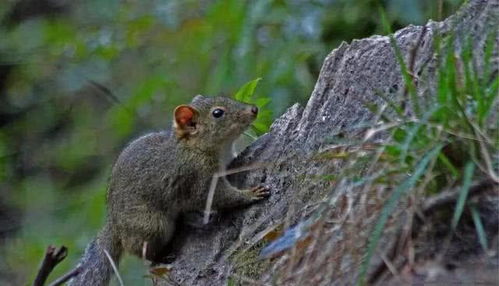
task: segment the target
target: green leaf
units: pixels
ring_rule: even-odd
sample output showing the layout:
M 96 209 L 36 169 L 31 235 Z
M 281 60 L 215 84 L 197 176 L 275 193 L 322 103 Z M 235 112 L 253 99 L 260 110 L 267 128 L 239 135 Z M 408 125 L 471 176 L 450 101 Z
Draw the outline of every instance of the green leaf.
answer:
M 269 97 L 260 97 L 255 100 L 254 99 L 254 104 L 258 106 L 260 108 L 264 107 L 271 102 L 271 98 Z
M 388 199 L 382 210 L 377 222 L 374 227 L 371 237 L 367 247 L 366 256 L 361 266 L 359 276 L 356 285 L 365 285 L 365 278 L 370 261 L 376 249 L 386 223 L 401 197 L 415 186 L 420 177 L 422 177 L 426 171 L 426 169 L 432 159 L 436 157 L 440 152 L 442 145 L 440 144 L 425 155 L 420 161 L 415 168 L 413 175 L 409 177 L 393 191 L 392 195 Z
M 267 132 L 271 124 L 272 120 L 272 114 L 271 110 L 267 109 L 262 109 L 259 113 L 257 119 L 253 122 L 252 126 L 253 126 L 258 136 L 259 136 Z
M 262 78 L 258 78 L 248 82 L 241 87 L 235 95 L 234 98 L 237 100 L 244 102 L 249 102 L 252 100 L 254 92 L 258 83 L 261 79 Z
M 462 214 L 464 207 L 471 183 L 473 174 L 474 172 L 474 163 L 470 161 L 466 164 L 464 171 L 464 175 L 462 188 L 461 188 L 454 212 L 454 213 L 451 226 L 454 231 L 456 227 Z

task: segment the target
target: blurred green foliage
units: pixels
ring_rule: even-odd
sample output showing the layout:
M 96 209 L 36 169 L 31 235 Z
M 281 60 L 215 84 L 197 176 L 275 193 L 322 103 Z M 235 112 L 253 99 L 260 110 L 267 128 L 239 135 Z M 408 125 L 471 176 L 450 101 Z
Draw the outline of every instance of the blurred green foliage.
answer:
M 252 79 L 259 78 L 254 100 L 260 107 L 268 106 L 258 122 L 257 131 L 263 132 L 273 118 L 281 113 L 294 102 L 305 102 L 312 90 L 324 57 L 342 42 L 383 32 L 377 10 L 379 4 L 387 11 L 395 29 L 411 23 L 420 25 L 430 18 L 437 19 L 449 14 L 460 4 L 459 0 L 432 1 L 428 0 L 315 0 L 195 1 L 191 0 L 97 1 L 60 1 L 59 6 L 49 6 L 58 1 L 21 0 L 0 2 L 0 209 L 2 246 L 0 252 L 0 284 L 17 285 L 31 281 L 47 244 L 64 244 L 70 248 L 70 257 L 52 275 L 57 276 L 75 264 L 77 259 L 103 222 L 105 214 L 104 201 L 108 174 L 114 159 L 127 141 L 145 132 L 169 127 L 174 106 L 188 102 L 195 94 L 216 95 L 233 95 L 238 88 Z M 126 279 L 132 285 L 143 283 L 141 263 L 130 259 L 131 267 L 121 267 Z

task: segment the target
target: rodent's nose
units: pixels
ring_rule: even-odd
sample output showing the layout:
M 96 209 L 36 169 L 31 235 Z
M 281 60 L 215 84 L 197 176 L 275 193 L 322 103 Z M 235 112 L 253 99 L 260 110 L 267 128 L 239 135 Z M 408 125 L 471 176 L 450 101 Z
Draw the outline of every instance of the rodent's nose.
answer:
M 258 107 L 254 106 L 251 108 L 251 112 L 255 115 L 259 114 L 258 113 Z

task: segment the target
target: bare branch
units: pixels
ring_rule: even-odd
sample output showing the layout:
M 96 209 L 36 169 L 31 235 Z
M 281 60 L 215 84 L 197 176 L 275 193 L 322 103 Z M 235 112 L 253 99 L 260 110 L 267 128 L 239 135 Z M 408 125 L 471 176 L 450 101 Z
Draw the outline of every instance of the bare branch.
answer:
M 52 286 L 57 286 L 61 285 L 66 282 L 70 279 L 78 275 L 82 270 L 83 269 L 81 265 L 79 266 L 78 266 L 64 275 L 57 279 L 49 285 Z
M 37 275 L 33 283 L 33 286 L 43 286 L 45 283 L 48 277 L 53 270 L 60 262 L 66 258 L 67 254 L 67 249 L 64 245 L 59 248 L 54 247 L 56 246 L 49 245 L 46 250 L 44 258 L 40 267 Z

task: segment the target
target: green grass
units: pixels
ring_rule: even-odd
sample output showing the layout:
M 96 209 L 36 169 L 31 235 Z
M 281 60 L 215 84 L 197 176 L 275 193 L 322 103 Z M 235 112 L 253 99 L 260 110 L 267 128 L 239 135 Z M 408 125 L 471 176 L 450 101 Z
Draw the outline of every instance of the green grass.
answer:
M 410 105 L 402 106 L 390 100 L 390 106 L 396 106 L 397 118 L 385 116 L 390 122 L 402 122 L 392 129 L 390 138 L 383 147 L 393 160 L 382 166 L 386 168 L 399 169 L 405 165 L 410 170 L 408 178 L 400 180 L 400 172 L 393 172 L 394 176 L 383 181 L 392 183 L 387 186 L 393 190 L 381 209 L 378 219 L 371 232 L 364 259 L 359 270 L 358 285 L 364 285 L 369 265 L 382 237 L 387 220 L 392 216 L 402 198 L 422 188 L 428 196 L 450 188 L 457 184 L 460 191 L 450 224 L 453 231 L 457 228 L 461 215 L 468 204 L 467 199 L 470 186 L 474 181 L 489 178 L 497 178 L 497 162 L 489 155 L 497 152 L 499 142 L 490 138 L 497 138 L 498 133 L 497 124 L 490 124 L 492 109 L 498 101 L 497 89 L 499 78 L 493 77 L 489 66 L 492 43 L 490 37 L 486 45 L 485 60 L 487 64 L 483 73 L 473 68 L 471 44 L 466 45 L 461 54 L 454 53 L 454 36 L 438 40 L 441 50 L 439 54 L 440 67 L 437 73 L 437 94 L 427 94 L 428 101 L 424 106 L 418 98 L 413 81 L 394 38 L 390 34 L 390 40 L 400 67 L 407 90 Z M 477 210 L 472 206 L 471 212 L 482 248 L 487 249 L 486 235 Z M 400 117 L 402 108 L 412 107 L 413 115 Z M 389 27 L 388 22 L 383 15 L 384 26 Z M 385 94 L 384 99 L 389 100 Z
M 378 219 L 370 236 L 370 238 L 366 252 L 366 256 L 360 269 L 360 273 L 358 281 L 358 284 L 365 284 L 365 277 L 368 269 L 369 263 L 376 249 L 383 232 L 383 230 L 389 217 L 393 212 L 401 198 L 414 188 L 419 179 L 427 172 L 431 161 L 436 158 L 441 150 L 442 146 L 439 145 L 427 153 L 418 163 L 413 171 L 402 183 L 395 188 L 383 207 Z
M 473 175 L 475 169 L 475 165 L 471 162 L 468 162 L 465 167 L 464 170 L 463 180 L 458 199 L 456 205 L 451 225 L 453 230 L 455 230 L 457 226 L 464 209 L 466 201 L 472 181 Z

